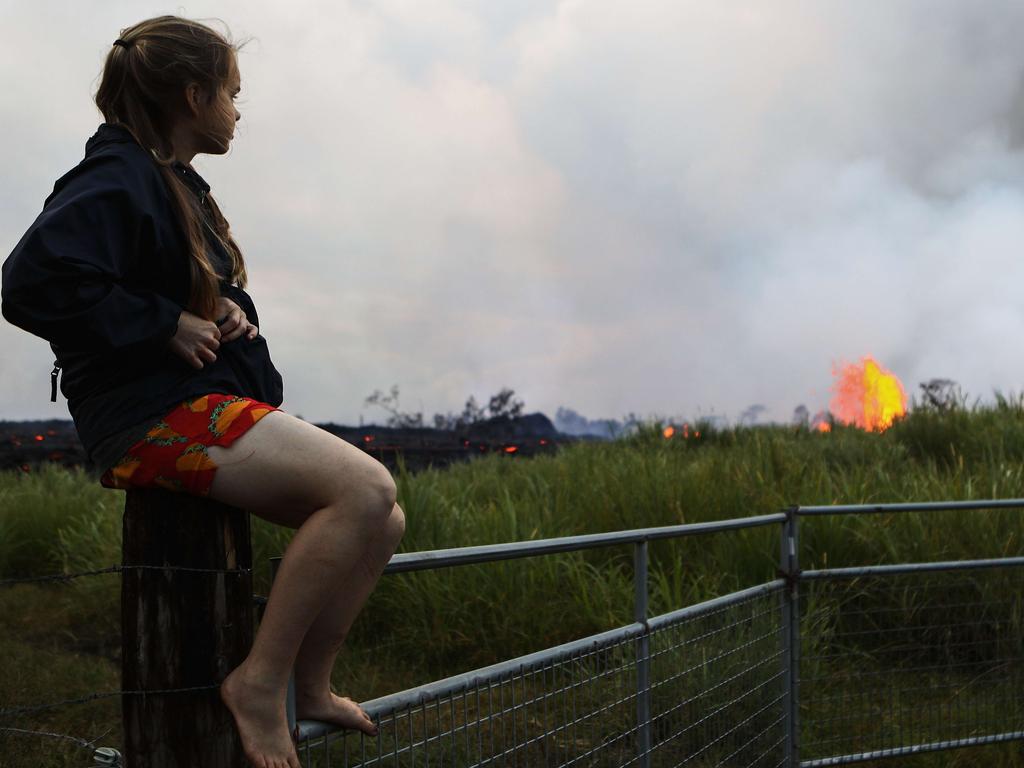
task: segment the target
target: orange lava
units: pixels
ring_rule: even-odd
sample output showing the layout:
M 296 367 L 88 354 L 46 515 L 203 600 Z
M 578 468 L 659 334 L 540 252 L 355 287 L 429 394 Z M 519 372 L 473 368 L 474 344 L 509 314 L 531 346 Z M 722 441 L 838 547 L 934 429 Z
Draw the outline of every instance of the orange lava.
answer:
M 892 425 L 895 420 L 906 413 L 907 396 L 900 380 L 891 372 L 885 369 L 870 356 L 865 356 L 859 363 L 836 366 L 833 370 L 835 381 L 832 390 L 834 395 L 830 403 L 830 410 L 837 420 L 848 425 L 853 425 L 868 431 L 883 431 Z

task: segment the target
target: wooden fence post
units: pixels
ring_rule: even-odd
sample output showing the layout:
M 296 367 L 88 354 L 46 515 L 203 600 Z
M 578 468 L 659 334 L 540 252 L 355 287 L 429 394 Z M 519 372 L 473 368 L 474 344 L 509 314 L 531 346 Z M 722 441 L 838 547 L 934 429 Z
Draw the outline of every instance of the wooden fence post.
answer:
M 245 511 L 193 495 L 154 489 L 127 489 L 123 534 L 123 565 L 155 566 L 159 568 L 127 569 L 122 573 L 122 691 L 146 691 L 216 685 L 245 658 L 251 648 L 253 633 L 252 561 L 249 516 Z M 125 761 L 130 768 L 242 768 L 247 765 L 232 717 L 215 688 L 199 692 L 122 696 Z M 242 574 L 164 570 L 161 566 L 220 570 L 249 569 Z

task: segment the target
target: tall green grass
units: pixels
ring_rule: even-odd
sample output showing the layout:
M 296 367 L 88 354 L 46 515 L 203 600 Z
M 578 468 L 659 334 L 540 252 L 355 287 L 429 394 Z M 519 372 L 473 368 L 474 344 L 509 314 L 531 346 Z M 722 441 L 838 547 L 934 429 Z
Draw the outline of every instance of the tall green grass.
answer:
M 993 406 L 936 411 L 918 410 L 881 435 L 838 426 L 828 435 L 793 427 L 716 428 L 703 423 L 699 437 L 665 439 L 657 421 L 620 442 L 568 444 L 556 454 L 525 459 L 494 455 L 411 475 L 402 468 L 395 474 L 408 528 L 399 551 L 417 551 L 704 521 L 769 513 L 791 505 L 1024 497 L 1024 403 L 1003 397 Z M 632 550 L 627 546 L 384 577 L 354 629 L 336 670 L 336 686 L 362 700 L 632 621 Z M 17 671 L 0 672 L 0 706 L 52 700 L 73 692 L 117 687 L 119 577 L 113 575 L 82 578 L 66 585 L 0 589 L 0 652 L 27 659 Z M 0 473 L 0 579 L 101 568 L 120 562 L 122 494 L 104 489 L 86 473 L 47 466 L 34 473 Z M 803 568 L 1022 554 L 1023 512 L 993 511 L 804 519 L 801 529 Z M 779 530 L 773 527 L 650 544 L 651 612 L 658 613 L 775 577 Z M 283 552 L 293 532 L 252 519 L 257 593 L 269 591 L 269 558 Z M 40 668 L 38 687 L 23 669 L 42 663 L 44 650 L 66 661 L 60 691 Z M 100 724 L 89 720 L 76 725 L 84 733 Z

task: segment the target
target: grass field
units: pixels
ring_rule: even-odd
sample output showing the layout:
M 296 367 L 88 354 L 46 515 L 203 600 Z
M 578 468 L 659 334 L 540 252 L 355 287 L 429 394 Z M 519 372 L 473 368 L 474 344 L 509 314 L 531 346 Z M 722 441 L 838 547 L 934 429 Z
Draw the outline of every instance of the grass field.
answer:
M 408 516 L 403 552 L 609 531 L 764 514 L 791 505 L 1024 497 L 1024 404 L 1018 399 L 999 399 L 994 406 L 941 412 L 918 410 L 881 435 L 840 427 L 826 434 L 785 427 L 715 429 L 701 424 L 699 438 L 665 440 L 656 422 L 620 442 L 572 444 L 553 454 L 521 460 L 489 455 L 441 470 L 397 474 L 399 502 Z M 355 627 L 335 671 L 335 687 L 360 701 L 631 622 L 632 618 L 632 551 L 628 546 L 554 556 L 385 577 Z M 110 573 L 56 585 L 0 587 L 0 708 L 35 704 L 119 688 L 119 576 Z M 105 489 L 86 474 L 46 466 L 40 472 L 0 474 L 0 579 L 101 568 L 120 562 L 122 493 Z M 801 528 L 802 568 L 1024 555 L 1022 513 L 997 511 L 806 519 Z M 771 528 L 650 544 L 652 615 L 775 578 L 779 530 Z M 118 698 L 65 707 L 3 725 L 91 738 L 113 729 L 99 744 L 119 745 Z M 67 739 L 0 732 L 0 765 L 87 765 L 87 754 Z M 918 756 L 899 764 L 1019 766 L 1019 747 L 1012 745 Z M 283 552 L 292 532 L 253 519 L 256 593 L 269 590 L 269 558 Z M 915 620 L 939 620 L 943 603 L 935 591 L 909 591 L 890 599 Z M 985 583 L 985 600 L 1018 607 L 1000 621 L 1020 618 L 1015 581 L 1008 578 Z M 964 619 L 993 620 L 980 601 L 977 614 Z M 871 658 L 870 637 L 863 652 Z

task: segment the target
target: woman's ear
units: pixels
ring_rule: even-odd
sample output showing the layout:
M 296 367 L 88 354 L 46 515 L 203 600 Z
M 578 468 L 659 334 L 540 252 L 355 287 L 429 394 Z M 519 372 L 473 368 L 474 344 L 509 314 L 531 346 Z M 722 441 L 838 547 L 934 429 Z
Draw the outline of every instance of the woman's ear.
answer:
M 194 117 L 198 117 L 200 112 L 200 105 L 204 99 L 204 91 L 198 83 L 192 82 L 187 85 L 185 91 L 185 105 L 189 113 Z

